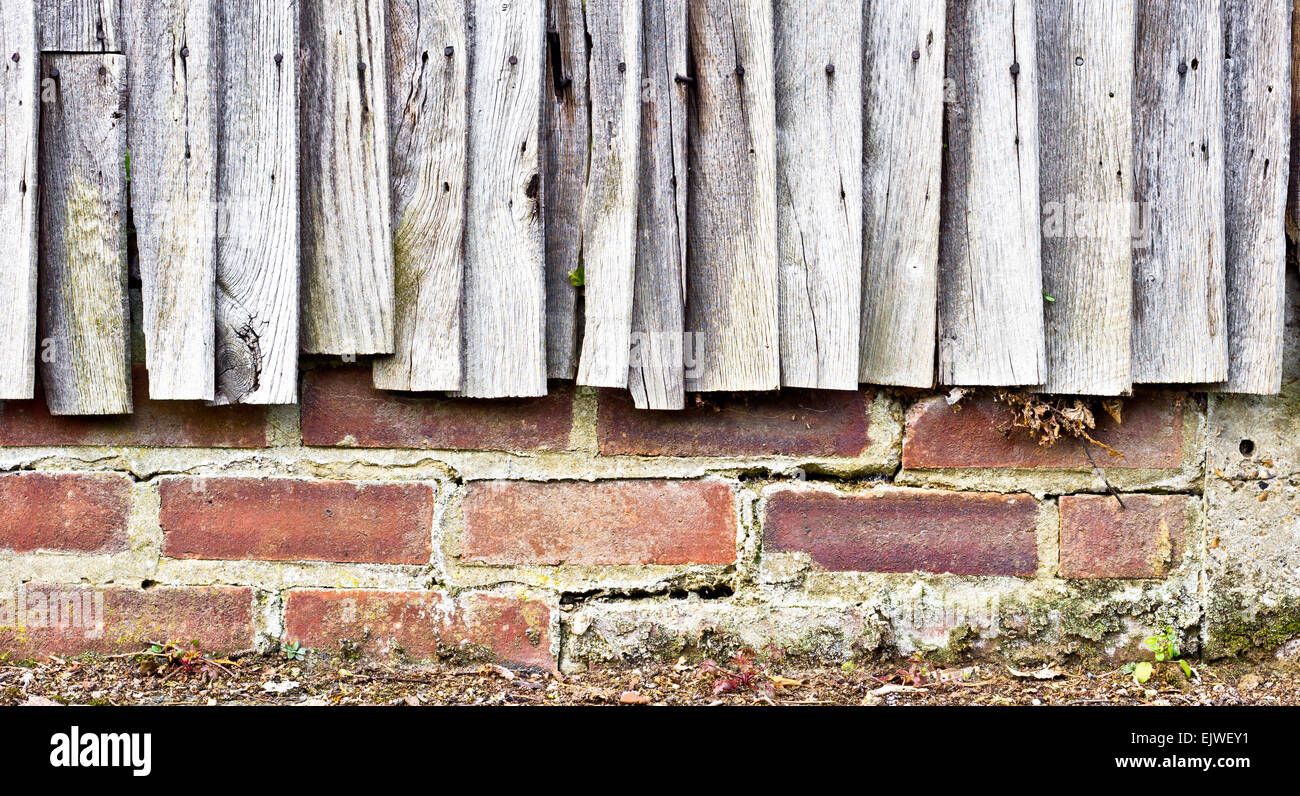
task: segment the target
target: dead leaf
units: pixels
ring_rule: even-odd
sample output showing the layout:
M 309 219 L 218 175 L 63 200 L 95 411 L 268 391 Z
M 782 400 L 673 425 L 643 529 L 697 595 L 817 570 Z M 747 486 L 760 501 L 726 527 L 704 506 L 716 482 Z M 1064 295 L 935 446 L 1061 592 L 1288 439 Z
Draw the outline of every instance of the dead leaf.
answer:
M 770 676 L 770 680 L 775 687 L 780 688 L 794 688 L 804 686 L 804 681 L 796 680 L 778 676 Z
M 514 672 L 505 667 L 493 664 L 485 664 L 479 668 L 479 673 L 483 675 L 496 676 L 508 681 L 514 680 L 515 676 Z
M 1054 679 L 1062 676 L 1062 673 L 1050 667 L 1044 667 L 1034 671 L 1022 671 L 1008 666 L 1009 672 L 1014 676 L 1020 678 L 1044 680 Z
M 927 689 L 910 686 L 891 684 L 887 684 L 870 692 L 870 696 L 882 697 L 889 694 L 902 693 L 927 693 Z
M 649 704 L 651 700 L 647 697 L 635 691 L 624 691 L 620 697 L 619 702 L 626 705 L 644 705 Z
M 61 703 L 42 696 L 37 695 L 29 697 L 20 704 L 20 706 L 63 706 Z

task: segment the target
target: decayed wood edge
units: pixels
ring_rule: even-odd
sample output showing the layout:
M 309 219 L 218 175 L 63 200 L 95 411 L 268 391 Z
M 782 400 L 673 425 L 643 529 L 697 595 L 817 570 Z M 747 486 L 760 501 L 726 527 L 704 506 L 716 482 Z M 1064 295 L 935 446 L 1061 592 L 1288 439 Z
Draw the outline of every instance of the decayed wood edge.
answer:
M 42 105 L 39 171 L 41 181 L 39 335 L 41 339 L 41 372 L 46 402 L 53 415 L 107 415 L 131 413 L 130 338 L 126 249 L 126 185 L 127 105 L 126 60 L 122 55 L 59 54 L 44 56 L 42 73 L 52 80 Z
M 641 127 L 641 174 L 639 191 L 637 253 L 628 385 L 636 408 L 673 411 L 684 408 L 683 342 L 686 274 L 687 157 L 686 128 L 686 94 L 689 77 L 686 24 L 686 0 L 645 0 L 643 15 L 643 97 Z
M 1134 270 L 1133 383 L 1173 383 L 1196 384 L 1224 381 L 1228 372 L 1224 252 L 1223 29 L 1218 3 L 1191 8 L 1181 0 L 1137 0 L 1136 74 L 1134 103 L 1135 191 L 1143 216 L 1135 231 Z
M 545 8 L 543 0 L 525 0 L 504 6 L 494 0 L 471 0 L 470 119 L 463 310 L 464 370 L 461 395 L 478 398 L 545 396 L 546 392 L 546 275 L 540 159 L 541 101 L 544 79 Z
M 776 4 L 775 29 L 778 237 L 781 385 L 791 387 L 851 390 L 857 389 L 860 355 L 863 243 L 862 0 L 824 0 L 818 3 Z
M 1285 320 L 1286 264 L 1285 208 L 1290 170 L 1290 92 L 1284 90 L 1290 77 L 1292 3 L 1288 0 L 1227 0 L 1223 5 L 1224 20 L 1225 260 L 1227 293 L 1229 380 L 1213 388 L 1227 393 L 1277 394 L 1282 388 Z
M 39 36 L 42 50 L 49 52 L 92 53 L 121 53 L 124 44 L 121 26 L 123 0 L 39 0 Z
M 585 321 L 577 381 L 582 385 L 619 388 L 626 386 L 629 366 L 636 245 L 641 103 L 641 0 L 586 0 L 587 36 L 590 43 L 588 65 L 591 125 L 590 161 L 582 206 Z
M 944 0 L 916 0 L 906 3 L 889 0 L 865 0 L 863 46 L 864 136 L 863 167 L 864 259 L 860 381 L 880 385 L 928 388 L 935 382 L 940 190 L 943 153 L 943 110 L 946 27 Z
M 8 288 L 7 300 L 0 306 L 0 400 L 30 399 L 34 396 L 37 301 L 37 238 L 38 190 L 37 162 L 40 113 L 40 56 L 37 44 L 36 5 L 34 0 L 6 0 L 0 11 L 0 90 L 0 253 L 0 283 Z
M 395 298 L 386 80 L 386 3 L 375 0 L 318 0 L 300 3 L 300 54 L 303 85 L 311 87 L 300 96 L 301 159 L 300 166 L 303 307 L 301 343 L 305 353 L 340 355 L 389 354 L 394 352 L 394 308 Z
M 130 200 L 138 245 L 149 390 L 151 399 L 213 400 L 215 380 L 216 207 L 216 106 L 214 42 L 210 31 L 213 9 L 211 0 L 126 0 L 122 22 L 128 51 L 130 97 L 129 134 L 132 162 Z
M 216 403 L 289 404 L 296 402 L 299 342 L 298 97 L 296 58 L 298 21 L 297 0 L 245 0 L 219 3 L 218 109 L 218 143 L 217 378 Z
M 1045 369 L 1040 255 L 1035 14 L 1032 0 L 979 0 L 954 4 L 947 15 L 948 80 L 953 96 L 947 106 L 947 145 L 944 174 L 939 276 L 940 382 L 946 385 L 1026 386 L 1042 383 Z
M 773 18 L 772 0 L 700 0 L 689 5 L 689 33 L 694 91 L 688 109 L 689 166 L 693 176 L 688 185 L 688 273 L 686 384 L 688 391 L 762 391 L 780 388 L 778 300 L 775 106 Z
M 547 42 L 543 112 L 545 208 L 547 347 L 548 374 L 551 378 L 571 379 L 577 376 L 584 309 L 580 286 L 573 283 L 582 272 L 581 206 L 588 171 L 590 127 L 584 0 L 547 0 Z
M 373 368 L 373 382 L 379 389 L 417 391 L 454 391 L 460 389 L 462 377 L 461 305 L 466 181 L 468 47 L 465 0 L 390 0 L 388 20 L 388 95 L 392 167 L 396 295 L 396 355 L 376 359 Z
M 1132 88 L 1134 77 L 1134 6 L 1131 0 L 1039 0 L 1038 57 L 1040 80 L 1040 179 L 1043 214 L 1042 263 L 1046 326 L 1047 375 L 1041 388 L 1044 392 L 1092 395 L 1121 395 L 1131 392 L 1133 151 Z

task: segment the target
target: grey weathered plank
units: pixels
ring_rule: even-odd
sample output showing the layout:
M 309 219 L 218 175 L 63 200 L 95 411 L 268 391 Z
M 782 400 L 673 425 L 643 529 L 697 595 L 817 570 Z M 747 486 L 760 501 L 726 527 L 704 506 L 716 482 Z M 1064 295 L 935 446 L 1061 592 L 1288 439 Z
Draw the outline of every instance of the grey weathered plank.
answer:
M 583 308 L 582 297 L 570 274 L 578 274 L 581 266 L 582 229 L 582 199 L 588 176 L 590 124 L 584 0 L 547 0 L 547 64 L 543 105 L 545 161 L 544 176 L 545 187 L 544 206 L 546 261 L 546 335 L 548 374 L 551 378 L 574 379 L 578 370 Z
M 39 35 L 42 49 L 46 51 L 71 52 L 121 52 L 123 43 L 120 26 L 122 0 L 40 0 Z
M 388 0 L 388 107 L 394 223 L 396 302 L 396 355 L 375 360 L 373 371 L 374 384 L 381 389 L 427 391 L 460 389 L 462 376 L 460 303 L 462 290 L 464 210 L 466 178 L 468 49 L 465 0 Z
M 972 0 L 952 4 L 948 10 L 947 75 L 952 94 L 946 110 L 948 135 L 942 215 L 939 284 L 939 370 L 941 383 L 964 385 L 1035 385 L 1044 381 L 1045 361 L 1040 258 L 1036 58 L 1034 3 L 1027 0 Z
M 1042 247 L 1043 290 L 1049 299 L 1045 306 L 1047 371 L 1042 388 L 1045 392 L 1093 395 L 1121 395 L 1131 390 L 1133 149 L 1132 128 L 1132 87 L 1134 75 L 1134 0 L 1040 0 L 1038 20 L 1038 59 L 1040 83 L 1040 179 L 1043 220 Z
M 643 84 L 637 253 L 628 387 L 637 408 L 668 410 L 685 408 L 683 342 L 686 280 L 687 140 L 686 82 L 677 78 L 689 76 L 687 44 L 686 0 L 645 0 L 643 12 Z
M 1224 58 L 1225 222 L 1225 258 L 1227 297 L 1229 366 L 1227 382 L 1219 387 L 1226 392 L 1269 394 L 1281 391 L 1285 319 L 1285 211 L 1290 151 L 1289 141 L 1291 37 L 1292 4 L 1287 0 L 1228 0 L 1222 5 L 1225 18 Z
M 463 313 L 464 361 L 462 395 L 481 398 L 544 395 L 547 388 L 545 262 L 540 164 L 541 95 L 544 77 L 543 50 L 545 11 L 543 0 L 473 0 L 471 10 L 470 112 Z
M 578 377 L 579 384 L 604 387 L 626 387 L 629 365 L 637 223 L 641 97 L 641 0 L 587 0 L 585 8 L 589 46 L 588 66 L 591 124 L 590 163 L 582 204 L 585 319 Z
M 126 58 L 120 55 L 62 54 L 44 57 L 44 74 L 54 81 L 43 96 L 40 149 L 40 278 L 39 324 L 41 371 L 47 404 L 54 415 L 99 415 L 132 412 L 126 246 Z
M 296 401 L 299 342 L 298 103 L 294 53 L 297 48 L 298 12 L 296 0 L 229 0 L 217 4 L 220 51 L 218 92 L 219 122 L 217 308 L 217 403 L 287 404 Z
M 864 97 L 864 251 L 860 380 L 868 383 L 913 387 L 932 387 L 935 375 L 938 250 L 943 143 L 943 93 L 945 42 L 945 9 L 943 0 L 919 0 L 907 3 L 867 0 L 864 20 L 863 73 Z
M 1300 241 L 1300 14 L 1293 11 L 1291 33 L 1291 128 L 1290 173 L 1287 218 L 1287 231 L 1293 241 Z
M 689 39 L 696 72 L 689 117 L 688 256 L 687 333 L 693 335 L 694 364 L 687 376 L 688 391 L 776 390 L 780 381 L 778 314 L 777 220 L 773 13 L 772 0 L 699 0 L 689 5 Z
M 1225 380 L 1228 368 L 1224 264 L 1223 31 L 1219 5 L 1179 0 L 1137 0 L 1135 123 L 1136 195 L 1144 216 L 1134 249 L 1133 379 L 1135 383 L 1205 383 Z
M 394 276 L 386 89 L 385 2 L 365 0 L 315 0 L 300 3 L 301 105 L 301 208 L 304 312 L 301 343 L 305 352 L 344 355 L 390 353 L 394 351 Z
M 130 99 L 129 132 L 132 161 L 130 198 L 138 248 L 150 397 L 154 399 L 213 400 L 215 376 L 216 194 L 217 159 L 215 43 L 210 31 L 213 9 L 212 0 L 126 0 L 123 12 L 124 39 L 128 47 Z
M 863 249 L 862 0 L 822 0 L 810 3 L 776 3 L 775 36 L 778 234 L 781 377 L 783 386 L 848 390 L 857 389 L 860 358 L 859 344 Z
M 40 59 L 36 38 L 36 6 L 34 0 L 6 0 L 0 11 L 0 197 L 0 282 L 7 287 L 6 300 L 0 304 L 0 400 L 33 398 L 35 366 L 37 263 L 37 158 L 38 154 Z

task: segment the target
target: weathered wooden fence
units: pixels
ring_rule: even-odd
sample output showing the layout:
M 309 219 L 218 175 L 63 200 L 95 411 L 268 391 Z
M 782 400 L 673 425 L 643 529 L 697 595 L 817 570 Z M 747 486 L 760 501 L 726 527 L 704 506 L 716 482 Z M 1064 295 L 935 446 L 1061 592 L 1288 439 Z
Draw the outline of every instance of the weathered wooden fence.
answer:
M 548 377 L 628 390 L 641 408 L 681 409 L 688 392 L 989 384 L 1076 395 L 1123 395 L 1140 383 L 1176 383 L 1257 394 L 1280 389 L 1290 128 L 1292 3 L 1288 0 L 412 0 L 4 0 L 0 10 L 0 285 L 0 399 L 32 398 L 38 367 L 51 411 L 64 415 L 131 412 L 129 297 L 137 265 L 151 398 L 280 404 L 296 400 L 298 353 L 372 357 L 377 387 L 488 398 L 545 394 Z

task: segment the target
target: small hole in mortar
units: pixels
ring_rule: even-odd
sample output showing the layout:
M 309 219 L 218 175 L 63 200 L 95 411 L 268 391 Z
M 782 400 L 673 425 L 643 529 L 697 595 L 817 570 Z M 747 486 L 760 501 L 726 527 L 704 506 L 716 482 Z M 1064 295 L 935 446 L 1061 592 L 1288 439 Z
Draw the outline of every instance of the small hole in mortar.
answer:
M 1253 455 L 1255 450 L 1255 443 L 1249 439 L 1243 439 L 1240 443 L 1239 448 L 1241 455 L 1248 457 Z

